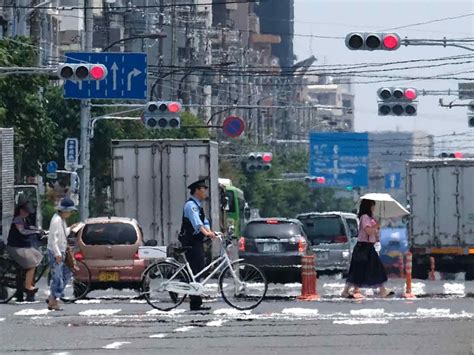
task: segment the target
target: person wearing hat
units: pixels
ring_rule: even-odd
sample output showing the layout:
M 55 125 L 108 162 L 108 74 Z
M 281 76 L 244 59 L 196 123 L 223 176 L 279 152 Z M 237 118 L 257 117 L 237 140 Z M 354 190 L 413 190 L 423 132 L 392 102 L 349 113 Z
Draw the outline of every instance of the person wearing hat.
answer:
M 210 225 L 208 220 L 205 216 L 204 210 L 201 204 L 208 198 L 208 187 L 205 180 L 199 180 L 188 186 L 192 195 L 184 205 L 182 223 L 180 237 L 182 245 L 192 247 L 185 255 L 195 276 L 205 267 L 205 256 L 203 242 L 208 238 L 215 238 L 215 233 L 210 229 Z M 190 307 L 191 311 L 207 311 L 211 308 L 202 305 L 202 298 L 199 296 L 190 296 Z
M 35 269 L 40 263 L 43 257 L 40 251 L 34 248 L 33 238 L 36 238 L 42 231 L 28 222 L 28 216 L 35 211 L 26 200 L 16 207 L 11 227 L 9 232 L 6 249 L 11 257 L 25 272 L 24 286 L 19 284 L 16 296 L 17 302 L 23 302 L 24 291 L 27 296 L 26 301 L 31 302 L 35 301 L 35 293 L 39 290 L 34 285 L 34 279 Z
M 52 218 L 50 225 L 50 232 L 48 240 L 48 250 L 50 261 L 51 278 L 50 291 L 50 295 L 48 299 L 48 310 L 61 310 L 59 303 L 59 298 L 63 296 L 64 290 L 72 274 L 71 270 L 66 265 L 64 262 L 67 245 L 67 237 L 70 232 L 70 228 L 67 227 L 66 220 L 70 217 L 73 212 L 78 211 L 73 202 L 70 198 L 66 197 L 61 200 L 56 212 Z

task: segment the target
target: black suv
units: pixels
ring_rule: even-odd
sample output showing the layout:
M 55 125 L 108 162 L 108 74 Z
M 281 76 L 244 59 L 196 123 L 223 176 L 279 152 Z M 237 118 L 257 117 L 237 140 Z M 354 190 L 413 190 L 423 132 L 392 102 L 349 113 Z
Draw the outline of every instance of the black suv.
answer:
M 250 263 L 255 265 L 261 269 L 269 281 L 276 282 L 301 281 L 301 256 L 308 254 L 308 241 L 301 222 L 295 219 L 277 218 L 266 218 L 264 219 L 256 219 L 249 222 L 245 228 L 242 236 L 239 240 L 239 257 Z

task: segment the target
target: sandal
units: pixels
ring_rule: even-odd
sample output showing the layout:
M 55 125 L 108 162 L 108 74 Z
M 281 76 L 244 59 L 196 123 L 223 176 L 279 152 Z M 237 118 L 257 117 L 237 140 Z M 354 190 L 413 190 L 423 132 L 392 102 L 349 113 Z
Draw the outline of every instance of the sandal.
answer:
M 387 298 L 391 297 L 395 295 L 394 291 L 387 291 L 389 292 L 385 295 L 381 295 L 381 298 Z

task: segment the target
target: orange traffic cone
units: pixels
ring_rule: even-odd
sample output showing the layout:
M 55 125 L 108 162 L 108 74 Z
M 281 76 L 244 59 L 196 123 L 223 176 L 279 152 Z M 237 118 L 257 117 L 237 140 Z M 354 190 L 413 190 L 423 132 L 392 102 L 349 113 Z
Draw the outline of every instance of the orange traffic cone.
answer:
M 320 300 L 320 297 L 317 293 L 317 276 L 315 266 L 315 255 L 309 256 L 302 256 L 302 286 L 301 295 L 297 298 L 298 300 L 311 301 Z
M 406 287 L 405 292 L 403 296 L 405 298 L 416 298 L 414 294 L 412 292 L 412 253 L 408 252 L 406 256 Z

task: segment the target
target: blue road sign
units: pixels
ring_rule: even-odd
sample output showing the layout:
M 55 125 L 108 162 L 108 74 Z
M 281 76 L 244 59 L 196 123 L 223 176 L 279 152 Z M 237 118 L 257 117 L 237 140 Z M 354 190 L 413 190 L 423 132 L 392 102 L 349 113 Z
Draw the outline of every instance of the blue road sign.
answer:
M 87 99 L 146 99 L 147 95 L 147 57 L 145 53 L 95 53 L 73 52 L 66 52 L 67 63 L 80 63 L 101 64 L 105 65 L 108 71 L 106 79 L 97 81 L 78 81 L 66 80 L 64 86 L 64 98 Z
M 310 158 L 309 175 L 324 177 L 325 183 L 317 186 L 326 187 L 368 187 L 368 133 L 329 133 L 310 133 Z
M 397 172 L 398 173 L 393 173 L 385 174 L 385 189 L 400 189 L 401 185 L 401 173 Z
M 51 162 L 48 162 L 46 167 L 47 173 L 51 174 L 55 174 L 57 172 L 58 166 L 57 162 L 53 161 L 49 161 Z

